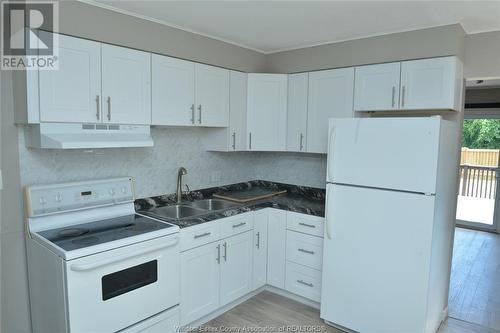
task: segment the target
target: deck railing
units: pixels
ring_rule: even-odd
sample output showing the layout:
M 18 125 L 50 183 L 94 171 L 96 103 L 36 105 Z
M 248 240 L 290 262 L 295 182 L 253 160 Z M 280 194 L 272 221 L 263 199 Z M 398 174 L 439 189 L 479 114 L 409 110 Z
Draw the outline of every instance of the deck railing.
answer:
M 496 195 L 497 179 L 496 175 L 499 168 L 494 166 L 482 166 L 463 164 L 460 167 L 460 185 L 459 194 L 463 196 L 490 199 L 494 199 Z

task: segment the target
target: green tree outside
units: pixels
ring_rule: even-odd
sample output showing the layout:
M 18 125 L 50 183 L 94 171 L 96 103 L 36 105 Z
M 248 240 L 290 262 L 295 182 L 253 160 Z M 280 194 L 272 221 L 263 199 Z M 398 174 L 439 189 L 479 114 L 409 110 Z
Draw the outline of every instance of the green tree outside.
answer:
M 470 149 L 500 149 L 500 120 L 492 119 L 474 119 L 472 120 L 464 120 L 462 143 L 462 147 L 466 147 Z

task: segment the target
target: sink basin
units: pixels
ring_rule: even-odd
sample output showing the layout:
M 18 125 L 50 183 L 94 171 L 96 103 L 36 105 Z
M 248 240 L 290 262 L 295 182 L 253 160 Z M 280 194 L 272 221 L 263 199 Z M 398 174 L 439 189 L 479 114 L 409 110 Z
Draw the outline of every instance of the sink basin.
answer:
M 192 207 L 184 205 L 174 205 L 168 206 L 158 208 L 151 212 L 152 215 L 156 215 L 162 217 L 170 218 L 175 219 L 180 219 L 195 216 L 202 215 L 207 213 L 207 211 L 203 209 L 199 209 Z
M 202 200 L 191 202 L 189 204 L 190 206 L 195 208 L 207 210 L 211 211 L 228 209 L 231 208 L 240 206 L 239 204 L 223 200 L 215 199 L 204 199 L 206 200 Z

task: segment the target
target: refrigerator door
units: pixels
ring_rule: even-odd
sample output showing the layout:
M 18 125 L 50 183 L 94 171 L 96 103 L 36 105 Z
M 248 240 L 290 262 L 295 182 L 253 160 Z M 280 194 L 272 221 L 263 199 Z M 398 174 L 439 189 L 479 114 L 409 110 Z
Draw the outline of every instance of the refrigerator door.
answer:
M 419 194 L 328 184 L 327 189 L 327 203 L 322 276 L 321 318 L 340 326 L 364 333 L 378 333 L 425 332 L 427 288 L 429 276 L 430 255 L 434 205 L 434 196 L 427 196 Z
M 330 119 L 327 182 L 341 184 L 347 184 L 379 188 L 383 188 L 424 193 L 435 193 L 439 146 L 440 125 L 441 117 L 428 117 L 424 118 L 369 118 L 347 119 Z

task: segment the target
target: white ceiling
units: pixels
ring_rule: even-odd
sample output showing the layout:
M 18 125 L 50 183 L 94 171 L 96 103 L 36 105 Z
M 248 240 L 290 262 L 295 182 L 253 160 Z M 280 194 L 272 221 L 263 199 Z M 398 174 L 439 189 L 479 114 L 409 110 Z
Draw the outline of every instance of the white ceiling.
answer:
M 256 50 L 264 53 L 268 53 L 334 42 L 451 24 L 461 23 L 468 34 L 490 31 L 500 30 L 500 1 L 272 1 L 187 1 L 83 0 L 82 1 L 140 17 Z

